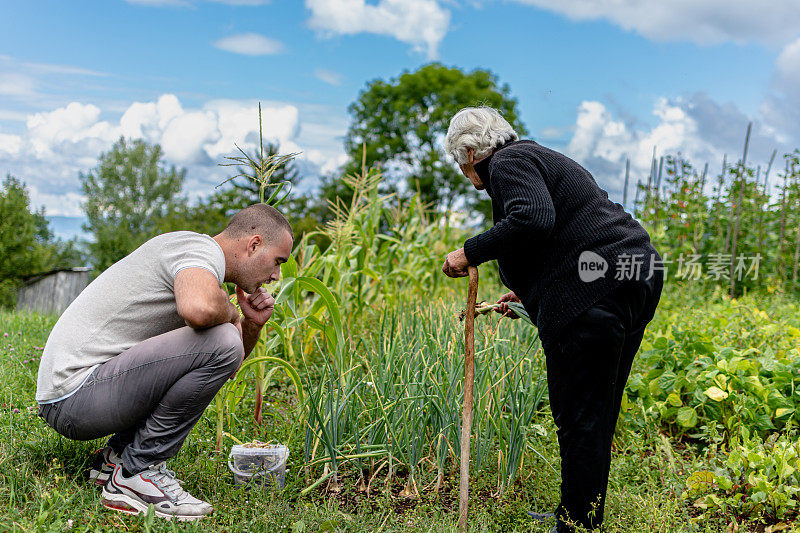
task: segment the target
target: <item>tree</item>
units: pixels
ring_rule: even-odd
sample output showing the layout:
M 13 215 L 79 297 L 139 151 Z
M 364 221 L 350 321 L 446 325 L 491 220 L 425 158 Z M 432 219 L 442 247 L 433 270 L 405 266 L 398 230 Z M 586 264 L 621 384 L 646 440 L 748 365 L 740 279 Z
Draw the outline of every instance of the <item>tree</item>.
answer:
M 217 191 L 204 200 L 200 200 L 196 206 L 191 206 L 184 202 L 174 206 L 165 214 L 156 220 L 154 235 L 173 231 L 188 230 L 213 235 L 220 233 L 226 226 L 233 213 L 248 205 L 247 200 L 238 189 L 230 188 L 223 191 Z
M 161 164 L 162 151 L 160 145 L 150 145 L 141 140 L 128 141 L 122 136 L 108 152 L 101 155 L 98 166 L 86 175 L 81 174 L 82 188 L 86 197 L 85 208 L 88 224 L 84 224 L 84 230 L 92 233 L 95 239 L 88 247 L 97 274 L 125 256 L 158 232 L 159 220 L 171 213 L 177 212 L 185 200 L 180 195 L 186 169 L 177 170 L 174 165 L 168 169 Z
M 369 83 L 349 109 L 353 119 L 346 136 L 345 147 L 351 160 L 344 173 L 360 172 L 362 163 L 362 144 L 366 144 L 366 166 L 370 167 L 378 163 L 399 189 L 404 179 L 408 195 L 419 192 L 423 201 L 449 210 L 459 198 L 465 200 L 468 207 L 476 208 L 484 214 L 490 212 L 488 201 L 478 195 L 442 148 L 441 144 L 452 116 L 463 107 L 485 105 L 497 108 L 521 136 L 527 135 L 527 131 L 518 116 L 516 99 L 511 98 L 509 85 L 498 85 L 498 78 L 488 70 L 474 70 L 468 74 L 457 68 L 449 68 L 437 63 L 431 63 L 414 72 L 404 71 L 399 77 L 388 82 L 378 79 Z M 329 180 L 323 193 L 329 196 L 345 194 L 335 180 Z
M 0 193 L 0 307 L 14 307 L 16 300 L 16 291 L 25 277 L 57 268 L 69 268 L 81 264 L 83 259 L 74 241 L 63 242 L 54 238 L 45 215 L 44 207 L 31 213 L 29 195 L 25 184 L 17 178 L 7 175 Z

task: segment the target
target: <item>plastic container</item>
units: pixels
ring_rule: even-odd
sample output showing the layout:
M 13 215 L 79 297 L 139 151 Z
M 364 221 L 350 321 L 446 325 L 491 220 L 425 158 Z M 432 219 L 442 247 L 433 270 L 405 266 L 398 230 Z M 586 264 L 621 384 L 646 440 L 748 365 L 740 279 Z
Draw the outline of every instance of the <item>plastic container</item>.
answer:
M 228 465 L 234 476 L 235 486 L 247 485 L 276 486 L 282 489 L 285 480 L 286 464 L 289 454 L 288 448 L 283 445 L 271 445 L 263 447 L 246 447 L 242 445 L 234 445 L 229 453 Z

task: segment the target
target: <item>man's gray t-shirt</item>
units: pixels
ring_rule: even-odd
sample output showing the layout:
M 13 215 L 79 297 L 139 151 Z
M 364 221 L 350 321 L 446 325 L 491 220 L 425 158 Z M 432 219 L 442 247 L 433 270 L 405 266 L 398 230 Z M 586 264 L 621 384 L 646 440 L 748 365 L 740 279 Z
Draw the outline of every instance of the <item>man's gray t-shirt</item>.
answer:
M 49 336 L 42 355 L 38 373 L 36 398 L 37 402 L 48 402 L 75 391 L 96 367 L 131 347 L 147 339 L 186 325 L 177 311 L 173 285 L 175 274 L 184 268 L 199 267 L 211 271 L 222 285 L 225 273 L 225 258 L 221 247 L 208 235 L 187 231 L 178 231 L 156 236 L 110 267 L 89 284 L 61 315 Z

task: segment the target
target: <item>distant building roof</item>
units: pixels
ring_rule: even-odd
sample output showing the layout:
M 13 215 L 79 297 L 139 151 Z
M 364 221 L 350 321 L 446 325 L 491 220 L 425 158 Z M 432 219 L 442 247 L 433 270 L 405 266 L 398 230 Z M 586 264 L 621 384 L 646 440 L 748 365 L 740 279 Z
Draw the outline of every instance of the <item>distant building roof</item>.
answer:
M 54 269 L 50 271 L 35 274 L 23 277 L 23 284 L 28 285 L 32 284 L 44 278 L 57 273 L 62 272 L 84 272 L 91 271 L 91 267 L 76 267 L 72 268 L 66 268 Z

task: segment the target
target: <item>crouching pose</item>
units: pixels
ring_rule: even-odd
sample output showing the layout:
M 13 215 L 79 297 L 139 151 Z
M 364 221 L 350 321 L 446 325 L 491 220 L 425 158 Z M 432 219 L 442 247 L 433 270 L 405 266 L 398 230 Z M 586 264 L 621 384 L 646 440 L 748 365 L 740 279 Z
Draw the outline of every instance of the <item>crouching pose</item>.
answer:
M 516 318 L 507 302 L 521 302 L 538 329 L 546 361 L 550 404 L 557 430 L 561 459 L 561 501 L 555 513 L 558 532 L 571 531 L 574 523 L 590 529 L 601 526 L 609 472 L 611 445 L 625 384 L 645 329 L 655 312 L 663 286 L 663 266 L 646 230 L 600 188 L 588 171 L 566 156 L 528 140 L 520 140 L 508 122 L 493 108 L 466 108 L 452 117 L 444 145 L 476 189 L 486 191 L 491 198 L 494 227 L 465 241 L 464 247 L 448 254 L 442 270 L 451 277 L 467 276 L 467 267 L 497 259 L 502 282 L 513 291 L 500 298 L 497 311 Z M 553 513 L 530 513 L 540 520 Z
M 225 382 L 232 378 L 257 341 L 261 329 L 273 314 L 274 298 L 260 285 L 279 278 L 281 264 L 289 258 L 293 244 L 291 226 L 275 208 L 260 204 L 247 207 L 234 215 L 223 232 L 213 237 L 185 230 L 155 236 L 98 276 L 60 316 L 46 343 L 39 368 L 36 395 L 40 416 L 61 435 L 74 440 L 88 440 L 110 435 L 107 446 L 99 451 L 89 475 L 102 487 L 103 506 L 134 514 L 146 511 L 151 503 L 157 516 L 190 520 L 212 513 L 211 505 L 187 493 L 164 461 L 176 455 L 193 426 Z M 221 283 L 234 282 L 243 317 L 229 299 Z

